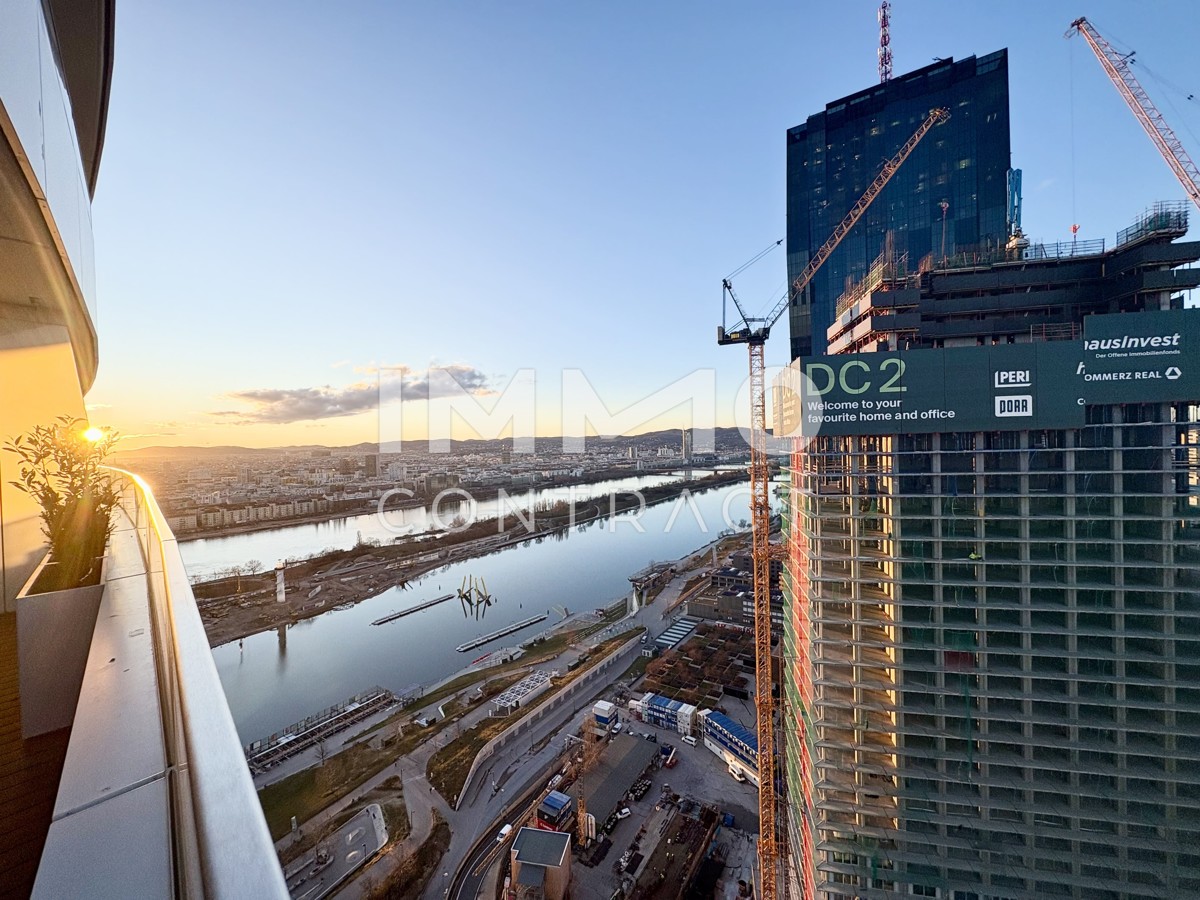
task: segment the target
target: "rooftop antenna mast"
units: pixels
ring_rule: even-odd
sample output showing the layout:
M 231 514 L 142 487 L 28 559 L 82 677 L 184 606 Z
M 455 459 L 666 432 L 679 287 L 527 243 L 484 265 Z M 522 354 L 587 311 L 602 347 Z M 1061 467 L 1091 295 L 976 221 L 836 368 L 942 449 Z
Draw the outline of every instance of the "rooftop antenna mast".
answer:
M 886 83 L 892 78 L 892 53 L 890 49 L 890 11 L 891 5 L 888 0 L 882 0 L 878 12 L 878 17 L 880 28 L 880 33 L 878 55 L 878 69 L 881 83 Z

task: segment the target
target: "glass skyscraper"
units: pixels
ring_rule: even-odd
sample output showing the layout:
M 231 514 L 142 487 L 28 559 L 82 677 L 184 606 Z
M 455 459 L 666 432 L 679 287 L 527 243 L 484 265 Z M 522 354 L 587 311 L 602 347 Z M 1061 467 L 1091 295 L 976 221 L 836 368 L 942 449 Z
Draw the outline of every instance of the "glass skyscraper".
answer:
M 928 134 L 793 305 L 790 314 L 791 357 L 825 353 L 827 328 L 834 322 L 836 300 L 850 282 L 860 281 L 884 247 L 886 233 L 893 232 L 895 254 L 906 254 L 912 270 L 928 255 L 940 257 L 982 245 L 993 246 L 1006 240 L 1007 173 L 1010 163 L 1007 50 L 1001 50 L 981 58 L 947 59 L 833 102 L 787 134 L 787 260 L 789 283 L 796 277 L 875 177 L 884 161 L 895 154 L 935 106 L 948 109 L 952 118 Z

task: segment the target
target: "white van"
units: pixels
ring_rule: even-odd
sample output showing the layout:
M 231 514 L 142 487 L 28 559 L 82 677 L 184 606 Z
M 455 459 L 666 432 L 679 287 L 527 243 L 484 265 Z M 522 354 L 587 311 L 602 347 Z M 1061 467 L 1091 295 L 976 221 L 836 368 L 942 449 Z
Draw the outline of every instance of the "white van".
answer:
M 555 774 L 550 780 L 548 786 L 549 789 L 555 789 L 562 781 L 564 777 L 560 774 Z
M 695 747 L 697 744 L 697 739 L 690 735 L 686 735 L 681 739 L 690 746 Z
M 744 784 L 747 780 L 744 774 L 740 770 L 731 765 L 728 770 L 730 775 L 737 781 Z
M 513 828 L 512 824 L 505 824 L 500 831 L 497 840 L 498 843 L 503 843 L 507 837 L 511 834 Z

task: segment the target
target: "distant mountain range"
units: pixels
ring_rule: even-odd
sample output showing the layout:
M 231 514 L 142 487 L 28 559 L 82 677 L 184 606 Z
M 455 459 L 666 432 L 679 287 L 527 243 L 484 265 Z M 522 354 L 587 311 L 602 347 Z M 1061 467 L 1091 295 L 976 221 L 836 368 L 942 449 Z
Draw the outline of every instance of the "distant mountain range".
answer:
M 307 453 L 322 451 L 343 455 L 359 455 L 379 452 L 379 446 L 368 441 L 347 446 L 295 445 L 267 448 L 251 448 L 234 445 L 208 446 L 152 446 L 127 450 L 115 449 L 111 455 L 113 461 L 144 459 L 189 459 L 240 456 L 275 455 L 281 453 Z M 631 446 L 646 450 L 667 446 L 679 449 L 681 442 L 680 430 L 671 429 L 626 436 L 593 436 L 586 439 L 588 449 L 626 449 Z M 451 440 L 451 453 L 499 453 L 511 445 L 511 439 L 473 440 Z M 717 451 L 732 452 L 748 449 L 740 429 L 733 427 L 714 428 L 714 442 Z M 535 439 L 535 451 L 539 454 L 552 454 L 561 451 L 563 437 L 539 437 Z M 408 442 L 413 449 L 423 453 L 426 445 L 422 442 Z

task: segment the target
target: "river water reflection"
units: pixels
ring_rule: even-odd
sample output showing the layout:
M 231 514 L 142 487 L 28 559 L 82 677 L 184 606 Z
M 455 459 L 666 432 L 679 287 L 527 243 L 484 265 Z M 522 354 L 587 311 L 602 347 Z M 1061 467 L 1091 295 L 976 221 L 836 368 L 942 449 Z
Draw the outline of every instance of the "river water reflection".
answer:
M 748 518 L 748 486 L 742 483 L 652 507 L 637 517 L 630 513 L 439 569 L 402 589 L 394 588 L 349 608 L 338 609 L 280 631 L 267 632 L 215 648 L 214 655 L 236 724 L 244 743 L 262 737 L 376 684 L 397 691 L 447 676 L 488 651 L 518 643 L 558 621 L 556 606 L 578 611 L 602 607 L 629 593 L 628 576 L 654 560 L 677 559 L 715 539 L 721 531 Z M 457 599 L 378 627 L 369 623 L 389 613 L 455 590 L 468 575 L 483 580 L 496 601 L 481 619 L 466 618 Z M 218 539 L 240 542 L 234 561 L 255 558 L 272 561 L 278 554 L 269 548 L 300 544 L 292 537 L 283 538 L 275 531 Z M 454 651 L 458 644 L 547 611 L 548 619 L 465 654 Z M 185 544 L 182 551 L 191 571 L 192 545 Z M 289 555 L 304 555 L 332 542 L 326 542 Z M 359 529 L 350 525 L 348 547 Z M 262 547 L 254 546 L 253 538 L 262 538 Z
M 185 541 L 179 545 L 190 577 L 201 579 L 210 578 L 220 571 L 256 559 L 270 569 L 280 560 L 308 557 L 326 549 L 350 549 L 360 539 L 390 543 L 402 527 L 424 532 L 435 526 L 428 506 L 389 512 L 385 523 L 373 512 L 324 522 L 293 525 L 236 535 Z M 502 510 L 529 509 L 541 504 L 574 498 L 581 501 L 619 491 L 632 491 L 681 480 L 681 473 L 662 473 L 627 477 L 571 487 L 540 489 L 511 493 L 508 500 L 493 499 L 478 502 L 475 519 L 494 518 Z M 467 515 L 467 506 L 449 496 L 439 512 L 445 525 L 458 514 Z M 713 470 L 694 469 L 695 478 L 710 474 Z

